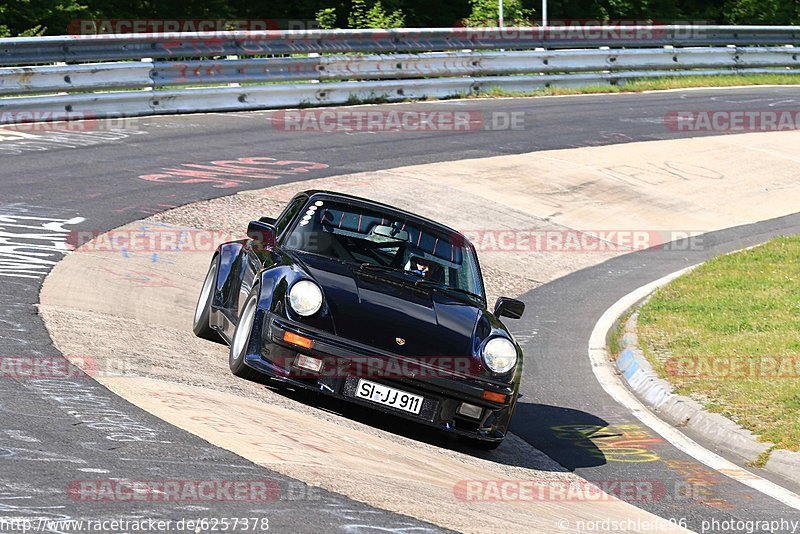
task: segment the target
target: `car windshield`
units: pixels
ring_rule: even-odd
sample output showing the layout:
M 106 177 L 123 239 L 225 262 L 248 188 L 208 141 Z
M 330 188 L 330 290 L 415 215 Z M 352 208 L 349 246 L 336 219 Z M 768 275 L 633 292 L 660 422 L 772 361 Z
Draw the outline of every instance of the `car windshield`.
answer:
M 433 285 L 469 293 L 485 298 L 474 251 L 460 235 L 448 233 L 378 211 L 338 201 L 316 200 L 308 204 L 289 235 L 285 239 L 283 245 L 286 249 L 316 254 L 359 266 L 366 270 L 393 272 L 407 276 L 411 280 L 425 281 L 425 285 Z

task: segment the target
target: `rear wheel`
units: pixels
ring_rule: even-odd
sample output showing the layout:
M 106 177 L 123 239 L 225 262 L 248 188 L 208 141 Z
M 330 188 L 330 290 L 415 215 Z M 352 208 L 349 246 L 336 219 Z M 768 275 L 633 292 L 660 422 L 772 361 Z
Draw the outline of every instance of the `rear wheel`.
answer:
M 210 316 L 217 276 L 219 269 L 219 256 L 215 256 L 210 266 L 206 277 L 204 281 L 200 296 L 195 309 L 193 324 L 193 330 L 196 336 L 205 339 L 216 342 L 222 342 L 220 335 L 210 327 Z
M 229 366 L 233 375 L 253 381 L 258 381 L 262 380 L 261 373 L 247 366 L 244 361 L 255 321 L 256 314 L 259 295 L 258 286 L 254 287 L 243 308 L 230 345 L 229 360 Z

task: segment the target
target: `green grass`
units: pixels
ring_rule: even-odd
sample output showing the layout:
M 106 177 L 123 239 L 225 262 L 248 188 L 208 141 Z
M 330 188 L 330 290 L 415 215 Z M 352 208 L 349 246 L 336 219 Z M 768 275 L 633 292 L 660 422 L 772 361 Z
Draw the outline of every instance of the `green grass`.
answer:
M 756 85 L 800 85 L 800 74 L 777 74 L 768 74 L 715 75 L 666 77 L 651 79 L 637 80 L 617 85 L 594 85 L 574 88 L 552 87 L 537 90 L 520 92 L 492 89 L 473 96 L 482 97 L 513 97 L 536 96 L 554 96 L 583 94 L 637 92 L 698 87 L 722 87 Z
M 781 237 L 753 249 L 715 258 L 657 291 L 641 310 L 639 318 L 639 339 L 645 354 L 661 375 L 675 385 L 678 392 L 702 401 L 708 409 L 726 416 L 781 448 L 800 451 L 800 236 Z M 763 364 L 773 362 L 785 364 L 775 372 Z

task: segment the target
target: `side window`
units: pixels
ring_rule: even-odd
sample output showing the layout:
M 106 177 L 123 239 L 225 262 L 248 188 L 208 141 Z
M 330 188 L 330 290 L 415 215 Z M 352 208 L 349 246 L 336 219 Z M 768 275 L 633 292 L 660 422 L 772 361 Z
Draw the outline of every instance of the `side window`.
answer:
M 307 200 L 307 197 L 301 197 L 294 200 L 285 210 L 276 222 L 276 233 L 279 237 L 303 206 Z

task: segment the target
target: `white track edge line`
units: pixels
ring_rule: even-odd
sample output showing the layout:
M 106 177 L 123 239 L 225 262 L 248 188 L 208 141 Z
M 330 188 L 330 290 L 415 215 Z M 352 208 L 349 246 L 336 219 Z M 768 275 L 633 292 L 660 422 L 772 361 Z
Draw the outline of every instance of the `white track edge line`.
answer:
M 630 308 L 655 290 L 696 267 L 692 266 L 672 273 L 639 288 L 621 298 L 604 313 L 594 327 L 589 342 L 588 352 L 595 376 L 605 391 L 620 404 L 630 410 L 634 416 L 677 448 L 702 463 L 728 477 L 744 484 L 795 509 L 800 510 L 800 496 L 743 468 L 700 445 L 677 429 L 659 418 L 625 386 L 609 360 L 606 348 L 606 337 L 616 321 L 620 317 Z

